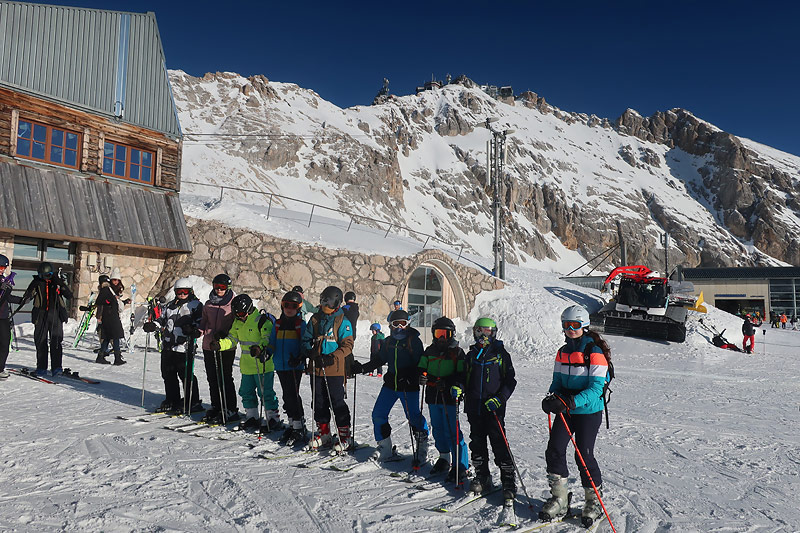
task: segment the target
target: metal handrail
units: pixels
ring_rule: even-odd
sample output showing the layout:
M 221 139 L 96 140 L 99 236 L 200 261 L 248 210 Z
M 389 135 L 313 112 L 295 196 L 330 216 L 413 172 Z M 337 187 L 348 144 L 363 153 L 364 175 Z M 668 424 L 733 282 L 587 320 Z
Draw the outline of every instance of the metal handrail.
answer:
M 269 219 L 273 202 L 273 198 L 277 198 L 297 202 L 311 206 L 311 211 L 308 223 L 309 228 L 313 220 L 314 208 L 324 209 L 342 214 L 351 218 L 347 230 L 349 232 L 355 219 L 360 219 L 373 222 L 377 224 L 382 224 L 387 226 L 386 232 L 383 238 L 387 238 L 392 229 L 404 230 L 410 234 L 425 237 L 425 239 L 422 247 L 425 248 L 430 240 L 437 241 L 451 248 L 459 250 L 458 257 L 460 261 L 464 248 L 464 244 L 455 244 L 442 240 L 434 235 L 419 231 L 396 223 L 362 215 L 354 214 L 340 209 L 322 205 L 312 202 L 270 192 L 229 186 L 181 180 L 181 184 L 197 185 L 214 188 L 219 188 L 220 192 L 219 197 L 221 203 L 225 189 L 241 192 L 252 193 L 268 196 L 269 198 L 267 217 Z

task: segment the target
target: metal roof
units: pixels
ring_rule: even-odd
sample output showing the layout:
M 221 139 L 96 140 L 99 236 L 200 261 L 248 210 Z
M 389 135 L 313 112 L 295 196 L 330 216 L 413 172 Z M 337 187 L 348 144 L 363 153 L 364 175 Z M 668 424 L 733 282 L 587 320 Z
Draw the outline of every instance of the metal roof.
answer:
M 178 196 L 147 187 L 134 187 L 120 181 L 84 178 L 62 171 L 25 166 L 11 162 L 0 162 L 0 224 L 0 228 L 36 233 L 54 234 L 70 238 L 84 239 L 142 246 L 170 251 L 192 251 L 191 242 Z
M 154 12 L 135 13 L 6 1 L 0 0 L 0 85 L 49 99 L 109 117 L 117 117 L 123 122 L 162 132 L 173 137 L 180 137 L 181 133 L 165 63 L 164 55 Z
M 800 278 L 800 267 L 731 267 L 729 268 L 683 268 L 683 275 L 686 280 L 717 279 L 764 279 L 787 278 Z

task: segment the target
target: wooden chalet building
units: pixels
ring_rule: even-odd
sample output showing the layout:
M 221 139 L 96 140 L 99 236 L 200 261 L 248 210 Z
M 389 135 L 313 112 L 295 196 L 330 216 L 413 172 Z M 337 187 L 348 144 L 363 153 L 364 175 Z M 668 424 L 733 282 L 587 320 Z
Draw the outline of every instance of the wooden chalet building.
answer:
M 136 282 L 139 296 L 149 294 L 169 254 L 191 252 L 191 244 L 179 200 L 182 135 L 169 81 L 155 15 L 27 3 L 0 0 L 0 251 L 11 259 L 11 269 L 17 274 L 15 291 L 25 290 L 40 261 L 49 261 L 69 275 L 76 294 L 73 310 L 96 290 L 98 276 L 119 267 L 126 287 Z

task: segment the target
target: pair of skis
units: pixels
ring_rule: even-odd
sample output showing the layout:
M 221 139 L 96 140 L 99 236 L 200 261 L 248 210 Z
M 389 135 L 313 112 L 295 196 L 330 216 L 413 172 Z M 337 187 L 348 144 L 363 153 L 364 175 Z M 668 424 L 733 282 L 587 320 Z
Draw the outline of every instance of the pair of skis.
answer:
M 44 376 L 39 375 L 34 371 L 24 367 L 20 369 L 8 368 L 7 371 L 11 373 L 37 381 L 50 384 L 54 384 L 57 382 Z M 72 371 L 68 368 L 65 368 L 61 374 L 52 377 L 55 379 L 60 376 L 66 378 L 72 379 L 90 384 L 98 384 L 101 382 L 83 377 L 76 372 Z

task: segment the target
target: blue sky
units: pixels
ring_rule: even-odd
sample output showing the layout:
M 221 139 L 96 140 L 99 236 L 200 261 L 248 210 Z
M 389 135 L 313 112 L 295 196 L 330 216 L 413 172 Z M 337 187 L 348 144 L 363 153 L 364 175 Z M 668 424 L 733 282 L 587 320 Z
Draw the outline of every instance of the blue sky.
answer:
M 647 116 L 658 110 L 681 107 L 727 131 L 800 155 L 798 88 L 800 77 L 800 5 L 786 2 L 560 2 L 508 1 L 348 2 L 234 1 L 222 2 L 58 0 L 45 3 L 156 13 L 169 68 L 182 69 L 195 76 L 210 71 L 234 71 L 244 75 L 261 74 L 272 80 L 298 83 L 342 107 L 370 103 L 386 76 L 394 94 L 409 94 L 426 79 L 465 74 L 480 84 L 512 85 L 516 94 L 529 88 L 565 111 L 586 112 L 615 120 L 628 106 Z

